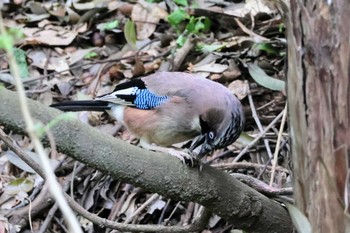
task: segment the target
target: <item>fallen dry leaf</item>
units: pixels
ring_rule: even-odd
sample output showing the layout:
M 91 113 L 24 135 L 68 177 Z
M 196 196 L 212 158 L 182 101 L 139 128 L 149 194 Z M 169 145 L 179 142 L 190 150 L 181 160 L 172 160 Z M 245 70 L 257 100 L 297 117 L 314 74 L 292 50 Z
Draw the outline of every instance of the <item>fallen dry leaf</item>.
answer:
M 74 31 L 65 29 L 65 28 L 58 26 L 49 25 L 44 28 L 46 29 L 36 28 L 23 28 L 23 32 L 26 36 L 25 41 L 28 44 L 44 44 L 52 46 L 60 46 L 69 45 L 76 37 L 78 33 Z
M 136 25 L 137 39 L 139 40 L 143 40 L 148 38 L 153 34 L 160 19 L 164 19 L 167 17 L 168 13 L 164 10 L 157 4 L 148 3 L 144 1 L 140 1 L 139 3 L 134 5 L 131 16 L 132 20 L 134 21 Z
M 249 90 L 249 86 L 248 82 L 240 80 L 235 80 L 229 84 L 228 89 L 240 99 L 240 100 L 244 98 L 248 95 Z

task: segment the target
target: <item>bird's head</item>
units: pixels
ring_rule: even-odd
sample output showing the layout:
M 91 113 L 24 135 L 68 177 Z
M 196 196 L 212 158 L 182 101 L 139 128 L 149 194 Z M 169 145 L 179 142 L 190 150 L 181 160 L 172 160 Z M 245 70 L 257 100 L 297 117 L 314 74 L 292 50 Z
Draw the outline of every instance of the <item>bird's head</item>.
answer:
M 200 123 L 202 131 L 202 135 L 194 144 L 191 148 L 195 148 L 202 144 L 198 157 L 201 158 L 208 153 L 216 149 L 223 148 L 233 143 L 238 138 L 242 131 L 244 126 L 244 116 L 243 112 L 242 107 L 238 99 L 236 104 L 230 109 L 220 109 L 214 108 L 207 111 L 200 116 Z

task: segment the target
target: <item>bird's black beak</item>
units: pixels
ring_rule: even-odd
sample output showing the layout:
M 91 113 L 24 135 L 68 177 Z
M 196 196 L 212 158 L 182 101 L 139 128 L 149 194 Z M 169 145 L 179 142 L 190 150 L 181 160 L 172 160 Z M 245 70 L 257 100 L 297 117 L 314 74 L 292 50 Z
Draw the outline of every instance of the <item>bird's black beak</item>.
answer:
M 210 150 L 204 145 L 206 144 L 203 144 L 199 153 L 197 156 L 198 159 L 200 159 L 204 157 Z
M 192 151 L 194 150 L 201 145 L 203 145 L 202 146 L 199 153 L 196 155 L 197 159 L 200 159 L 207 154 L 207 153 L 212 150 L 208 147 L 207 143 L 207 134 L 205 134 L 197 137 L 196 141 L 191 145 L 190 150 Z
M 194 142 L 192 144 L 190 148 L 191 152 L 192 151 L 194 150 L 205 142 L 206 137 L 205 135 L 201 135 L 199 136 L 198 136 Z

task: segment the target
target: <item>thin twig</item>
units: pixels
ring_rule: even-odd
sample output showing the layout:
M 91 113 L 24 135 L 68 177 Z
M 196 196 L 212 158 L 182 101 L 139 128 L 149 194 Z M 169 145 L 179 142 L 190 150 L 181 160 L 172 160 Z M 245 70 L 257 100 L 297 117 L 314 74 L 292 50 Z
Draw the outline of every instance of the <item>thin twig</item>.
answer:
M 183 62 L 187 56 L 189 52 L 193 49 L 195 41 L 195 40 L 190 34 L 187 39 L 185 43 L 182 48 L 178 49 L 175 56 L 173 60 L 171 71 L 178 71 L 180 68 Z
M 240 160 L 240 159 L 251 147 L 255 145 L 257 141 L 261 139 L 265 134 L 266 132 L 272 128 L 283 115 L 285 111 L 284 109 L 269 125 L 265 128 L 263 132 L 262 132 L 252 141 L 246 146 L 234 160 L 232 163 L 234 164 L 235 163 Z
M 168 200 L 162 211 L 160 216 L 158 220 L 158 224 L 161 224 L 163 221 L 165 214 L 165 213 L 167 210 L 171 201 L 171 199 L 168 199 Z
M 220 169 L 250 169 L 252 168 L 257 169 L 261 169 L 265 168 L 268 169 L 272 169 L 272 166 L 266 166 L 265 164 L 261 164 L 246 162 L 241 162 L 237 163 L 233 163 L 235 164 L 229 163 L 212 164 L 211 166 Z M 282 167 L 278 166 L 277 168 L 276 166 L 276 170 L 287 173 L 289 173 L 290 172 L 286 169 Z
M 286 121 L 287 111 L 287 102 L 284 109 L 283 117 L 281 123 L 279 132 L 276 145 L 274 156 L 273 163 L 273 167 L 270 181 L 270 185 L 271 187 L 274 179 L 274 177 L 277 164 L 277 157 L 279 152 L 281 140 L 282 139 L 282 135 L 284 127 Z
M 143 203 L 138 209 L 127 218 L 124 222 L 126 224 L 131 222 L 135 216 L 136 216 L 149 205 L 154 201 L 157 199 L 158 199 L 159 195 L 157 194 L 153 194 L 150 198 Z
M 260 132 L 260 134 L 263 130 L 263 128 L 260 121 L 257 113 L 255 107 L 252 96 L 250 90 L 249 90 L 248 97 L 251 110 L 252 114 L 253 117 Z M 269 158 L 271 158 L 273 157 L 269 143 L 268 139 L 264 138 L 264 140 L 263 140 L 268 154 Z M 249 84 L 248 87 L 249 88 Z
M 269 102 L 257 108 L 256 110 L 259 111 L 274 103 L 275 102 L 277 101 L 274 99 Z
M 47 216 L 44 221 L 41 225 L 40 229 L 38 233 L 43 233 L 47 232 L 48 227 L 52 220 L 58 208 L 58 206 L 56 202 L 52 207 L 47 215 Z
M 31 214 L 32 212 L 32 203 L 30 199 L 28 198 L 26 199 L 29 201 L 29 205 L 28 218 L 31 231 L 33 232 L 33 227 Z
M 237 173 L 233 173 L 232 176 L 244 183 L 263 194 L 270 196 L 285 195 L 292 195 L 293 193 L 293 188 L 279 188 L 271 187 L 267 184 L 262 181 L 255 178 L 251 176 L 246 175 Z
M 267 38 L 259 35 L 248 29 L 238 18 L 234 18 L 234 19 L 239 27 L 241 28 L 241 30 L 250 36 L 253 37 L 254 41 L 257 42 L 264 42 L 269 41 L 271 40 Z

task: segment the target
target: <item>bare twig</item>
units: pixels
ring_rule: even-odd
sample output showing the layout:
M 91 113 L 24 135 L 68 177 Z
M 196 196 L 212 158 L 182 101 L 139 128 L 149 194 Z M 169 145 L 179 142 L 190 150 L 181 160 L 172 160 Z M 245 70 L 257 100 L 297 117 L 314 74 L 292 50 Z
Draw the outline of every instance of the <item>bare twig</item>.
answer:
M 194 38 L 193 38 L 190 36 L 189 35 L 185 43 L 182 48 L 178 49 L 172 65 L 171 71 L 178 71 L 180 68 L 188 53 L 191 51 L 194 46 Z
M 211 166 L 220 169 L 250 169 L 252 168 L 257 169 L 261 169 L 265 168 L 271 170 L 272 168 L 272 166 L 267 166 L 263 164 L 252 163 L 248 162 L 241 162 L 237 163 L 233 163 L 235 164 L 229 163 L 212 164 Z M 277 168 L 276 166 L 276 170 L 287 173 L 289 173 L 290 172 L 286 169 L 282 167 L 278 166 Z
M 271 129 L 277 122 L 282 116 L 284 114 L 285 110 L 283 110 L 269 125 L 265 128 L 263 132 L 260 133 L 259 136 L 258 136 L 246 146 L 234 160 L 232 163 L 234 164 L 235 163 L 253 146 L 255 145 L 255 143 L 263 137 L 267 131 Z
M 154 201 L 157 199 L 158 199 L 159 195 L 157 194 L 153 194 L 150 198 L 143 203 L 139 208 L 126 219 L 124 223 L 126 224 L 131 222 L 135 216 L 136 216 L 149 205 Z
M 252 96 L 249 89 L 249 91 L 248 96 L 250 106 L 252 113 L 252 115 L 261 134 L 262 131 L 263 133 L 263 128 L 260 121 L 257 113 L 255 107 Z M 270 148 L 268 139 L 264 138 L 266 139 L 263 140 L 269 157 L 270 158 L 274 157 L 272 155 L 271 148 Z M 249 84 L 248 87 L 249 88 Z
M 164 207 L 158 220 L 158 224 L 161 224 L 162 223 L 166 212 L 168 208 L 171 201 L 171 199 L 168 199 L 165 206 Z
M 286 104 L 283 113 L 283 117 L 281 123 L 279 132 L 276 145 L 275 152 L 274 151 L 273 167 L 270 181 L 270 185 L 271 187 L 274 179 L 274 177 L 277 164 L 277 157 L 279 152 L 282 136 L 283 131 L 286 120 L 287 112 L 287 102 Z
M 238 18 L 234 18 L 234 19 L 239 27 L 241 28 L 243 32 L 244 32 L 253 38 L 254 38 L 255 41 L 258 42 L 270 41 L 271 40 L 267 38 L 259 35 L 248 29 Z
M 47 215 L 47 216 L 42 224 L 38 233 L 43 233 L 47 232 L 48 227 L 52 220 L 58 208 L 58 207 L 57 203 L 53 205 L 50 210 L 48 214 Z
M 262 181 L 250 176 L 242 174 L 237 173 L 233 173 L 232 175 L 239 180 L 244 183 L 256 190 L 268 196 L 287 195 L 292 195 L 293 193 L 293 188 L 278 188 L 272 187 Z

